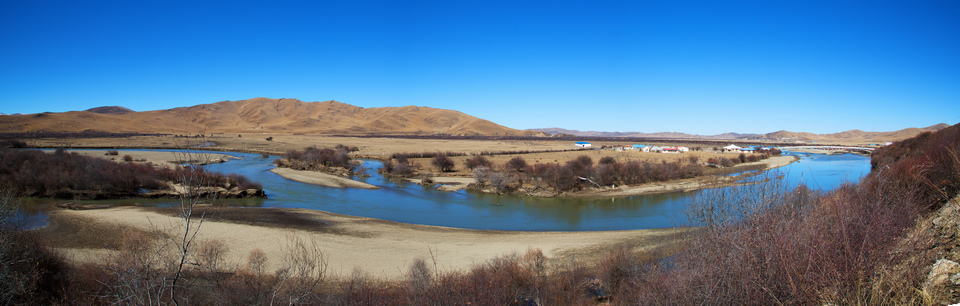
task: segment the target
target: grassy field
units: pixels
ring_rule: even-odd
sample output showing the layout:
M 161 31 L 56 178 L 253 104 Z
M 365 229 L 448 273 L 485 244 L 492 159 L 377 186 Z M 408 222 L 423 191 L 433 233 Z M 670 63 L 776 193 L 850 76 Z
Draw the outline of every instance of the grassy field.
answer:
M 573 141 L 549 139 L 539 140 L 467 140 L 340 137 L 308 135 L 276 134 L 247 134 L 229 135 L 218 134 L 202 138 L 185 138 L 170 136 L 139 136 L 120 138 L 70 138 L 30 139 L 26 141 L 29 146 L 46 147 L 147 148 L 178 148 L 192 146 L 207 142 L 216 144 L 206 147 L 212 149 L 257 152 L 279 155 L 290 149 L 301 149 L 308 146 L 327 147 L 332 148 L 339 144 L 359 148 L 359 151 L 353 153 L 355 157 L 384 159 L 395 153 L 446 152 L 464 153 L 468 155 L 478 154 L 482 152 L 519 151 L 557 151 L 574 149 Z M 703 152 L 689 152 L 678 154 L 644 153 L 635 151 L 590 150 L 582 151 L 534 153 L 487 156 L 496 166 L 516 156 L 520 156 L 526 160 L 528 164 L 545 163 L 563 163 L 580 155 L 590 156 L 595 162 L 606 156 L 611 156 L 622 162 L 634 160 L 660 162 L 664 160 L 670 162 L 695 156 L 702 162 L 712 157 L 731 157 L 736 155 L 730 154 Z M 704 145 L 688 143 L 679 140 L 676 142 L 644 143 L 649 145 L 698 147 Z M 593 143 L 594 147 L 609 146 L 632 145 L 635 141 Z M 468 156 L 454 157 L 457 172 L 466 174 L 463 162 Z M 411 159 L 427 168 L 432 167 L 428 158 Z M 715 147 L 722 147 L 722 143 L 717 143 Z M 272 141 L 267 141 L 267 137 L 272 137 Z

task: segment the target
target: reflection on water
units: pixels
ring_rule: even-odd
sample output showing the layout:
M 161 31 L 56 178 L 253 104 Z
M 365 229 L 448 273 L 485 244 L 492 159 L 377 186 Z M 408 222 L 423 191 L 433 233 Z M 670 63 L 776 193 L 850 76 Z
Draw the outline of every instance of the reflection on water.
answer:
M 261 183 L 269 198 L 252 200 L 229 200 L 227 205 L 317 209 L 335 213 L 368 217 L 407 223 L 475 229 L 542 231 L 581 231 L 662 228 L 688 225 L 683 212 L 684 206 L 696 192 L 662 194 L 611 199 L 538 198 L 522 196 L 485 194 L 462 191 L 444 192 L 406 182 L 386 180 L 375 171 L 383 165 L 379 161 L 367 160 L 364 164 L 370 176 L 356 179 L 382 187 L 378 190 L 328 188 L 285 179 L 271 172 L 273 158 L 263 158 L 256 154 L 224 152 L 242 158 L 219 164 L 208 165 L 208 170 L 241 174 Z M 807 183 L 811 188 L 827 190 L 834 188 L 844 181 L 855 181 L 869 171 L 869 157 L 848 155 L 833 155 L 802 156 L 800 161 L 780 169 L 788 184 Z M 30 203 L 32 218 L 42 220 L 42 214 L 53 201 L 45 200 Z M 117 200 L 117 203 L 156 206 L 172 205 L 172 201 Z

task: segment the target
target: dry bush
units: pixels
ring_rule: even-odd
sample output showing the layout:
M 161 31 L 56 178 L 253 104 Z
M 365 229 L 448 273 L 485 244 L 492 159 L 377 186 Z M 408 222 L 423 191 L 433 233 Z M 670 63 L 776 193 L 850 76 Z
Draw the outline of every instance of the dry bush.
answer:
M 287 236 L 288 243 L 284 250 L 284 257 L 280 269 L 273 274 L 276 279 L 269 304 L 284 302 L 291 305 L 307 303 L 315 299 L 316 290 L 324 280 L 327 267 L 327 262 L 316 241 L 305 241 L 298 236 Z
M 328 304 L 337 305 L 354 305 L 358 306 L 369 305 L 403 305 L 408 300 L 405 296 L 407 289 L 392 283 L 385 282 L 374 279 L 360 270 L 359 268 L 355 268 L 348 279 L 339 283 L 337 287 L 338 292 L 329 296 L 324 302 Z M 430 303 L 435 305 L 452 304 L 449 301 L 444 303 Z
M 478 166 L 473 168 L 471 172 L 473 177 L 475 178 L 478 184 L 483 185 L 487 183 L 491 174 L 489 168 L 482 166 Z
M 162 189 L 168 187 L 168 182 L 188 184 L 183 177 L 201 177 L 210 186 L 236 187 L 239 181 L 247 182 L 245 186 L 255 188 L 259 185 L 242 176 L 229 176 L 216 172 L 207 172 L 201 167 L 157 167 L 151 164 L 119 163 L 59 150 L 54 154 L 49 154 L 36 150 L 18 150 L 0 149 L 0 184 L 12 189 L 25 196 L 44 197 L 66 197 L 72 199 L 79 196 L 95 197 L 102 193 L 130 196 L 139 196 L 141 189 Z
M 690 217 L 702 227 L 687 246 L 689 251 L 677 256 L 669 270 L 648 274 L 639 278 L 651 288 L 638 293 L 638 299 L 667 303 L 690 304 L 804 304 L 830 302 L 840 304 L 870 304 L 888 301 L 891 295 L 911 295 L 910 292 L 895 292 L 877 293 L 875 284 L 882 284 L 884 274 L 878 274 L 877 270 L 897 263 L 891 253 L 904 231 L 914 225 L 915 220 L 926 204 L 917 201 L 923 185 L 919 180 L 910 185 L 891 176 L 894 172 L 883 175 L 871 175 L 863 179 L 860 184 L 846 184 L 827 194 L 817 194 L 802 186 L 791 190 L 785 188 L 778 180 L 771 178 L 764 183 L 746 187 L 707 190 L 698 195 L 689 210 Z
M 406 279 L 408 290 L 408 303 L 415 305 L 425 305 L 429 304 L 429 299 L 428 294 L 434 278 L 434 273 L 423 258 L 417 258 L 410 266 L 406 275 Z
M 482 156 L 476 156 L 472 158 L 467 158 L 464 163 L 466 168 L 468 168 L 472 170 L 478 167 L 492 168 L 492 163 L 488 159 Z
M 118 251 L 109 258 L 105 268 L 108 272 L 110 278 L 104 281 L 108 288 L 105 297 L 109 302 L 117 304 L 160 304 L 171 299 L 167 276 L 175 262 L 171 254 L 157 243 L 155 239 L 139 232 L 135 232 L 124 236 Z
M 505 174 L 501 172 L 496 172 L 489 175 L 488 180 L 490 186 L 493 187 L 496 192 L 501 193 L 509 192 L 513 184 L 516 183 L 516 179 L 512 176 Z
M 196 256 L 196 265 L 206 272 L 217 273 L 227 270 L 229 270 L 233 267 L 227 266 L 225 259 L 229 249 L 224 242 L 218 239 L 213 239 L 211 240 L 202 241 L 197 249 Z
M 452 159 L 450 159 L 447 155 L 440 153 L 433 157 L 431 161 L 431 165 L 432 163 L 441 172 L 449 172 L 454 170 L 455 164 Z

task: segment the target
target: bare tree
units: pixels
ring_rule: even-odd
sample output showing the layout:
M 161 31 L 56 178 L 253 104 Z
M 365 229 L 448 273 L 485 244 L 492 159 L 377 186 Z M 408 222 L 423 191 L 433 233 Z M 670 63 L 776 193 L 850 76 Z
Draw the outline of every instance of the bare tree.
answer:
M 522 172 L 527 166 L 527 164 L 525 160 L 521 157 L 517 156 L 509 160 L 505 165 L 507 169 L 519 172 Z
M 495 172 L 489 175 L 489 180 L 490 186 L 494 188 L 498 193 L 501 193 L 509 191 L 510 186 L 516 182 L 515 178 L 501 172 Z
M 178 283 L 183 275 L 185 266 L 192 264 L 195 240 L 207 216 L 207 208 L 215 203 L 219 194 L 213 190 L 213 183 L 210 177 L 204 174 L 203 165 L 191 165 L 178 168 L 177 178 L 180 184 L 176 186 L 179 199 L 176 209 L 177 216 L 181 221 L 177 230 L 177 235 L 169 239 L 168 243 L 175 249 L 174 262 L 169 282 L 170 297 L 177 306 L 180 302 L 177 295 Z M 187 149 L 192 146 L 181 144 L 177 154 L 180 161 L 205 161 L 209 159 L 208 154 Z
M 486 184 L 488 182 L 490 175 L 491 171 L 486 167 L 482 166 L 478 166 L 473 168 L 472 173 L 473 176 L 480 185 Z
M 432 164 L 438 168 L 442 172 L 448 172 L 452 171 L 456 164 L 448 157 L 442 153 L 435 156 L 432 160 Z
M 315 240 L 307 242 L 298 236 L 291 235 L 287 237 L 288 243 L 285 249 L 283 262 L 281 267 L 276 273 L 276 281 L 271 298 L 270 304 L 274 304 L 274 302 L 284 300 L 290 305 L 308 303 L 307 299 L 324 280 L 327 267 L 327 261 Z

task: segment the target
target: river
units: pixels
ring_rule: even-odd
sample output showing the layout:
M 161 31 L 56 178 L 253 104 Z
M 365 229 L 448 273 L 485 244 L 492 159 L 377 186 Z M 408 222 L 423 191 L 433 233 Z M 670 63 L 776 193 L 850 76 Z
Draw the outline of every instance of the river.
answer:
M 244 175 L 262 184 L 269 199 L 227 200 L 226 204 L 236 206 L 302 208 L 409 223 L 470 229 L 532 231 L 588 231 L 663 228 L 689 225 L 682 208 L 699 192 L 659 194 L 610 199 L 541 198 L 511 195 L 494 195 L 463 191 L 445 192 L 407 182 L 386 180 L 375 171 L 383 165 L 378 161 L 365 159 L 364 164 L 370 176 L 359 180 L 382 187 L 378 190 L 328 188 L 289 180 L 268 171 L 274 167 L 271 162 L 275 157 L 263 158 L 259 155 L 233 152 L 217 152 L 241 158 L 222 163 L 205 166 L 210 170 Z M 810 188 L 828 191 L 847 181 L 855 182 L 870 171 L 869 157 L 851 154 L 831 155 L 799 153 L 800 161 L 771 171 L 774 177 L 781 176 L 790 187 L 805 182 Z M 29 219 L 32 224 L 41 226 L 52 201 L 25 199 Z M 117 200 L 108 202 L 120 204 L 171 205 L 170 201 Z

